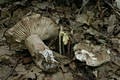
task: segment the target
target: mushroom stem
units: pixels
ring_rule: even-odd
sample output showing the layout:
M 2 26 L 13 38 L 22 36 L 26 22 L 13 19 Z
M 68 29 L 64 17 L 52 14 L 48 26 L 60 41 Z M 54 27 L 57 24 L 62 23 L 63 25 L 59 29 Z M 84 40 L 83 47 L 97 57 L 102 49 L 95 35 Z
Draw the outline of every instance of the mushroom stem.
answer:
M 35 34 L 33 34 L 28 37 L 27 38 L 25 41 L 25 44 L 28 49 L 30 53 L 33 58 L 34 62 L 40 67 L 41 67 L 42 60 L 41 62 L 42 59 L 40 58 L 43 57 L 44 58 L 46 62 L 55 63 L 57 62 L 54 58 L 53 52 L 48 48 L 40 38 L 39 35 Z

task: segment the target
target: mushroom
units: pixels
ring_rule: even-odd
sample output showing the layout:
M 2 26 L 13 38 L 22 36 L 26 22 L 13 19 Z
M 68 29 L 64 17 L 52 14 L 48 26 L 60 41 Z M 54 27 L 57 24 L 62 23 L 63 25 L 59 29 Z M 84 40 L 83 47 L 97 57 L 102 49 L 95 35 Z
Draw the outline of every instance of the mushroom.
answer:
M 75 54 L 75 58 L 79 60 L 79 61 L 86 62 L 87 65 L 90 66 L 100 66 L 100 65 L 109 61 L 110 61 L 110 54 L 109 56 L 110 52 L 105 46 L 101 46 L 91 45 L 84 43 L 79 43 L 75 45 L 74 48 Z
M 23 49 L 27 48 L 28 49 L 30 53 L 33 58 L 33 60 L 36 64 L 37 65 L 42 69 L 44 69 L 44 67 L 40 65 L 43 64 L 44 61 L 48 63 L 50 63 L 51 66 L 54 66 L 50 68 L 56 67 L 55 66 L 57 62 L 54 57 L 52 50 L 51 50 L 46 46 L 42 40 L 45 40 L 52 37 L 56 36 L 58 33 L 58 28 L 57 24 L 56 24 L 49 18 L 45 17 L 41 17 L 40 14 L 34 14 L 30 16 L 28 16 L 24 18 L 11 28 L 6 31 L 5 34 L 6 39 L 9 44 L 16 47 L 19 47 L 15 49 L 17 50 L 19 49 Z

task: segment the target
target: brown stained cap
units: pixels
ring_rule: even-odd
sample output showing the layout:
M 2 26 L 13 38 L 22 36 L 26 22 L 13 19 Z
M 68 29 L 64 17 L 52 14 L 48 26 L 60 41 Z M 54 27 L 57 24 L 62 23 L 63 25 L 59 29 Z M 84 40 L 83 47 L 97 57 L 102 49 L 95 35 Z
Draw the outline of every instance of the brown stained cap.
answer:
M 109 56 L 110 52 L 109 49 L 108 49 L 104 46 L 99 45 L 95 45 L 83 43 L 79 43 L 75 45 L 74 48 L 76 60 L 77 58 L 79 61 L 86 62 L 86 65 L 93 66 L 100 66 L 100 65 L 109 61 L 110 61 L 110 54 Z
M 7 40 L 7 41 L 11 46 L 12 48 L 13 46 L 14 50 L 18 50 L 23 49 L 25 48 L 24 44 L 24 40 L 29 36 L 32 34 L 36 34 L 39 35 L 40 39 L 43 40 L 47 39 L 54 36 L 58 34 L 58 29 L 57 24 L 53 23 L 55 22 L 53 21 L 49 18 L 45 17 L 41 17 L 40 14 L 34 14 L 30 16 L 28 16 L 24 18 L 11 28 L 6 31 L 5 36 Z

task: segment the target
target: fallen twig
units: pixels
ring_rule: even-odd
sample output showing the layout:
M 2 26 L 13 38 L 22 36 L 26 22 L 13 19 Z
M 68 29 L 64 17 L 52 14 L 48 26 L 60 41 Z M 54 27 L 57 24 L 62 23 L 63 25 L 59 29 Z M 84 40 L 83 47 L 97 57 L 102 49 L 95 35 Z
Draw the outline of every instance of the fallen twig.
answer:
M 8 80 L 8 79 L 13 73 L 20 59 L 18 59 L 14 65 L 13 67 L 5 78 L 5 79 L 2 80 Z

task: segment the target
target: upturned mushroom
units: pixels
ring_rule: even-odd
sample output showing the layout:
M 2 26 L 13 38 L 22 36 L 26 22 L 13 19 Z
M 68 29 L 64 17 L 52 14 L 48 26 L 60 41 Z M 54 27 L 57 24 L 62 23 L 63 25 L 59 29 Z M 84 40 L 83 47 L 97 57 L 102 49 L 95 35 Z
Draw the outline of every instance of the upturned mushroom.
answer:
M 109 61 L 110 61 L 110 54 L 109 56 L 110 52 L 109 49 L 108 49 L 104 46 L 100 46 L 92 45 L 84 43 L 79 43 L 74 46 L 75 56 L 76 59 L 83 62 L 86 62 L 86 65 L 91 66 L 100 66 L 100 65 L 105 63 Z
M 11 28 L 6 31 L 5 36 L 8 43 L 13 46 L 17 47 L 17 49 L 24 49 L 26 47 L 29 51 L 31 55 L 33 58 L 33 60 L 36 64 L 37 65 L 41 68 L 43 69 L 43 66 L 41 66 L 42 62 L 44 61 L 48 63 L 51 63 L 49 64 L 53 66 L 51 68 L 55 67 L 55 65 L 57 62 L 54 57 L 52 50 L 51 50 L 46 46 L 42 40 L 45 40 L 52 37 L 57 35 L 58 33 L 58 28 L 57 24 L 56 24 L 49 18 L 45 17 L 41 17 L 40 14 L 34 14 L 30 16 L 28 16 L 24 18 Z

